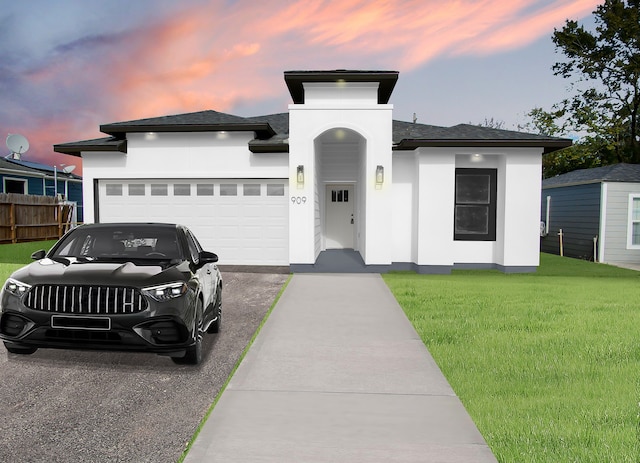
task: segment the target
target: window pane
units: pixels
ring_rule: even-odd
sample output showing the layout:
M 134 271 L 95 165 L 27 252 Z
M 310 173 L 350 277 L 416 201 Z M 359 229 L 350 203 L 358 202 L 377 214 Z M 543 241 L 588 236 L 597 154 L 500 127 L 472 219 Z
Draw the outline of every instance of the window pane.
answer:
M 267 184 L 267 196 L 284 196 L 284 184 Z
M 640 220 L 640 198 L 633 198 L 632 208 L 632 220 L 635 221 Z
M 459 205 L 455 207 L 455 233 L 460 234 L 487 234 L 489 231 L 489 208 L 486 206 L 479 206 Z
M 166 184 L 151 184 L 151 196 L 167 196 L 168 194 L 168 185 Z
M 129 196 L 144 196 L 145 194 L 145 184 L 129 184 L 128 187 L 128 192 Z
M 213 196 L 214 194 L 214 185 L 212 184 L 197 184 L 197 195 L 200 196 Z
M 487 204 L 490 202 L 490 175 L 473 175 L 461 174 L 456 177 L 456 203 Z
M 122 196 L 123 192 L 123 188 L 122 184 L 107 184 L 106 187 L 106 195 L 109 196 Z
M 220 187 L 220 195 L 223 196 L 236 196 L 237 194 L 237 184 L 221 184 Z
M 22 180 L 6 179 L 6 177 L 4 181 L 5 183 L 5 193 L 25 194 L 26 190 L 27 180 Z
M 174 192 L 174 196 L 190 196 L 191 194 L 191 185 L 189 184 L 174 184 L 173 188 Z
M 633 223 L 632 226 L 632 244 L 635 245 L 640 245 L 640 223 Z
M 260 196 L 261 193 L 260 188 L 260 184 L 244 184 L 243 187 L 243 195 L 246 196 Z

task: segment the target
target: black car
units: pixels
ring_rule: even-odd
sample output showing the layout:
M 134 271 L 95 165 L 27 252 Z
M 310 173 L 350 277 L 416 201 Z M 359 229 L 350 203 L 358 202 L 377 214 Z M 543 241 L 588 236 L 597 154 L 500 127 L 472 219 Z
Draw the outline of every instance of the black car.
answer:
M 218 255 L 203 250 L 196 238 L 187 227 L 171 224 L 120 223 L 82 225 L 65 234 L 48 252 L 38 251 L 31 256 L 37 261 L 13 273 L 4 285 L 0 294 L 0 337 L 9 353 L 32 354 L 39 348 L 94 349 L 144 351 L 170 356 L 176 363 L 198 364 L 202 357 L 202 339 L 205 332 L 218 332 L 221 328 L 222 279 L 216 264 Z

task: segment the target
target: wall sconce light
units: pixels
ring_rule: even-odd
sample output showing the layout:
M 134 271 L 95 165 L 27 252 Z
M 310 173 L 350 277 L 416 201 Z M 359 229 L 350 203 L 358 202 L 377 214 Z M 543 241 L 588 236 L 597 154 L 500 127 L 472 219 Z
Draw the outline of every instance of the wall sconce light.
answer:
M 382 165 L 378 165 L 376 168 L 376 172 L 375 179 L 376 186 L 381 186 L 384 182 L 384 169 Z
M 304 186 L 304 166 L 302 165 L 298 165 L 297 167 L 297 171 L 296 175 L 297 183 L 298 188 L 303 188 Z

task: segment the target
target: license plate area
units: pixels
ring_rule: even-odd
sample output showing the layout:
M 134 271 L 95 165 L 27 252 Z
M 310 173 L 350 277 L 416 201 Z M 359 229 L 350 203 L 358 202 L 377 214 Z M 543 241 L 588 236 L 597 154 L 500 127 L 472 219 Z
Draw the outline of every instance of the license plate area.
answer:
M 102 331 L 109 331 L 111 328 L 111 319 L 107 317 L 77 316 L 51 315 L 51 328 L 68 329 L 74 329 Z

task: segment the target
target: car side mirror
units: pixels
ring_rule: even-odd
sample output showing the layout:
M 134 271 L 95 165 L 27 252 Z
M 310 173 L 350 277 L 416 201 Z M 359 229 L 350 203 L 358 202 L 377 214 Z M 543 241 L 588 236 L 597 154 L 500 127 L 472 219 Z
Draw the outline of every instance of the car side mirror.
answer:
M 46 251 L 44 250 L 39 250 L 37 251 L 36 251 L 31 254 L 31 258 L 34 260 L 40 260 L 46 257 Z
M 200 265 L 202 265 L 219 262 L 218 261 L 218 256 L 214 253 L 205 251 L 201 251 L 199 255 L 199 261 Z

